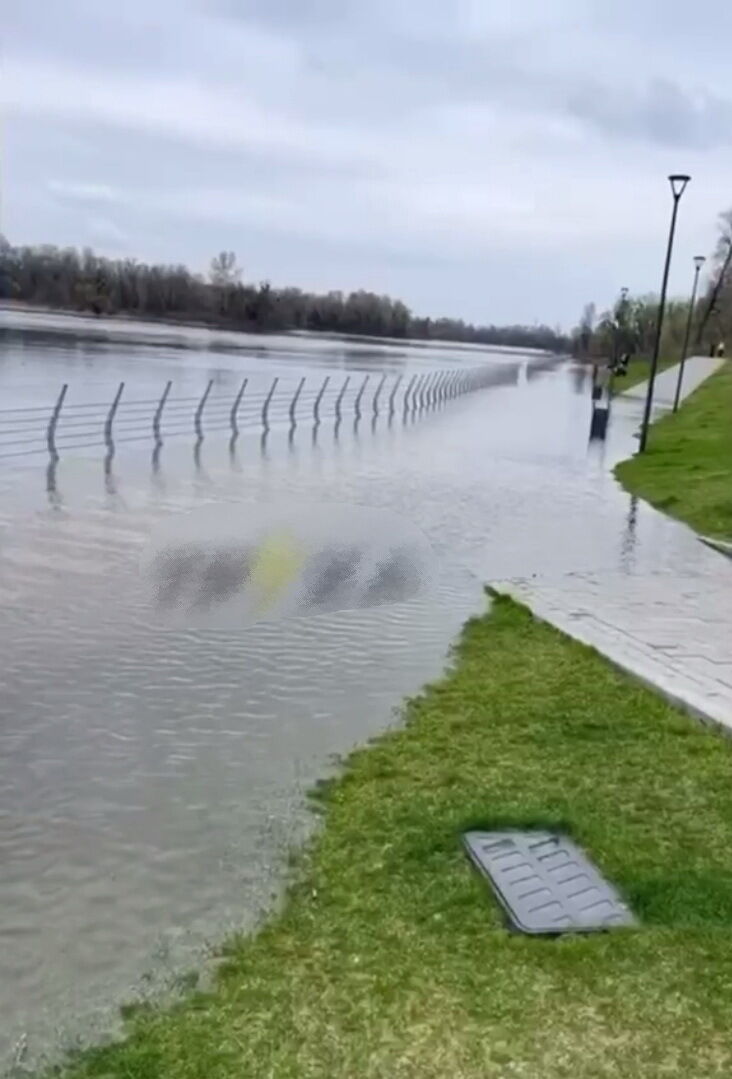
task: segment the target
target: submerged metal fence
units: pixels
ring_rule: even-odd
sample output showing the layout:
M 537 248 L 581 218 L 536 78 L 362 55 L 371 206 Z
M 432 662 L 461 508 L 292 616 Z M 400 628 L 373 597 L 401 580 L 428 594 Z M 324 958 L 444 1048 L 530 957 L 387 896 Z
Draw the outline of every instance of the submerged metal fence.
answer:
M 494 366 L 455 370 L 441 370 L 412 376 L 405 385 L 403 374 L 382 376 L 374 383 L 369 374 L 357 381 L 347 374 L 342 383 L 329 374 L 310 387 L 304 376 L 293 386 L 276 375 L 268 387 L 252 392 L 249 378 L 244 378 L 235 395 L 215 395 L 213 378 L 208 381 L 201 396 L 173 396 L 173 381 L 169 379 L 158 398 L 143 399 L 127 398 L 125 381 L 119 383 L 109 401 L 68 403 L 69 384 L 62 385 L 54 403 L 0 409 L 0 458 L 44 452 L 57 461 L 62 451 L 98 445 L 113 453 L 116 441 L 150 440 L 158 450 L 166 437 L 194 433 L 199 444 L 208 432 L 229 432 L 233 443 L 244 427 L 269 432 L 271 425 L 289 424 L 291 430 L 307 418 L 317 427 L 328 416 L 338 425 L 350 410 L 357 425 L 365 412 L 370 411 L 375 423 L 381 414 L 391 418 L 400 411 L 405 416 L 440 407 L 448 401 L 505 380 Z

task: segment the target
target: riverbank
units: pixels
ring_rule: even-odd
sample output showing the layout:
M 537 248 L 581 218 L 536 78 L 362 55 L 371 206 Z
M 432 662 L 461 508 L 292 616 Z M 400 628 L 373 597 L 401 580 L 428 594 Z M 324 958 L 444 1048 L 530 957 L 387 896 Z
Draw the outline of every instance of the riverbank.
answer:
M 480 1077 L 513 1074 L 546 1079 L 657 1075 L 722 1076 L 732 1065 L 728 1015 L 732 1000 L 732 878 L 726 857 L 732 841 L 731 745 L 606 663 L 599 655 L 533 618 L 525 608 L 499 597 L 486 615 L 467 623 L 446 676 L 403 707 L 404 724 L 351 756 L 341 777 L 323 786 L 316 797 L 325 821 L 304 856 L 285 906 L 258 935 L 229 942 L 215 986 L 168 1011 L 142 1010 L 131 1016 L 127 1041 L 81 1054 L 68 1070 L 75 1079 L 95 1077 L 345 1077 Z M 627 896 L 642 924 L 641 930 L 545 941 L 506 932 L 497 905 L 460 852 L 459 835 L 466 827 L 508 824 L 566 827 Z
M 334 342 L 342 351 L 344 344 L 370 350 L 389 350 L 420 349 L 427 353 L 443 350 L 471 354 L 487 352 L 511 356 L 526 355 L 561 360 L 564 354 L 536 348 L 432 338 L 395 337 L 384 334 L 341 333 L 330 330 L 306 330 L 294 328 L 240 328 L 228 321 L 199 319 L 170 312 L 163 316 L 125 311 L 97 314 L 92 311 L 50 307 L 19 301 L 2 300 L 0 306 L 1 327 L 7 329 L 35 329 L 36 325 L 42 332 L 77 333 L 81 329 L 84 334 L 104 336 L 110 334 L 143 335 L 145 344 L 183 344 L 181 337 L 188 331 L 199 335 L 193 342 L 217 348 L 257 350 L 268 347 L 273 340 L 288 342 L 295 349 L 300 341 L 321 346 Z
M 657 508 L 684 521 L 701 534 L 732 540 L 732 364 L 727 363 L 686 399 L 677 413 L 668 413 L 652 426 L 646 453 L 621 462 L 615 469 L 615 475 L 627 490 L 651 503 Z

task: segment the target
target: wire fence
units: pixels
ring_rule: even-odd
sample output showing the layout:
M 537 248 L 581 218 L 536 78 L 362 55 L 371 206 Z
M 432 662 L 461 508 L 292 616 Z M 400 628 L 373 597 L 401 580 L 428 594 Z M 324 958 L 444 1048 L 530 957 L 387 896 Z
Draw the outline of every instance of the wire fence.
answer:
M 200 442 L 208 432 L 228 432 L 235 441 L 243 429 L 268 431 L 271 426 L 289 424 L 292 429 L 305 420 L 317 425 L 329 418 L 339 422 L 349 413 L 358 421 L 369 412 L 372 416 L 416 413 L 436 408 L 456 398 L 504 380 L 496 367 L 480 367 L 467 370 L 443 370 L 411 375 L 346 375 L 342 381 L 328 374 L 316 383 L 275 376 L 267 388 L 252 389 L 249 378 L 244 378 L 234 395 L 225 396 L 214 393 L 214 379 L 209 380 L 200 396 L 174 396 L 172 379 L 166 383 L 159 397 L 143 399 L 128 398 L 126 382 L 120 382 L 109 401 L 67 403 L 69 385 L 64 383 L 52 404 L 0 409 L 0 459 L 37 453 L 48 453 L 52 459 L 58 459 L 63 451 L 98 445 L 113 449 L 115 442 L 149 439 L 156 448 L 167 438 L 190 433 Z

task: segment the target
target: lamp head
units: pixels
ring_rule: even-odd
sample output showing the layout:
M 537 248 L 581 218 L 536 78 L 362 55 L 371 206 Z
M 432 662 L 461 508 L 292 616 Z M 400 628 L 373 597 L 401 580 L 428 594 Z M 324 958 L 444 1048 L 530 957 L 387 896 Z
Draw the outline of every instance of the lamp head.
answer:
M 671 174 L 668 178 L 670 183 L 674 199 L 679 199 L 683 193 L 687 185 L 690 180 L 690 176 L 685 174 Z
M 698 272 L 706 260 L 706 256 L 695 256 L 693 261 Z

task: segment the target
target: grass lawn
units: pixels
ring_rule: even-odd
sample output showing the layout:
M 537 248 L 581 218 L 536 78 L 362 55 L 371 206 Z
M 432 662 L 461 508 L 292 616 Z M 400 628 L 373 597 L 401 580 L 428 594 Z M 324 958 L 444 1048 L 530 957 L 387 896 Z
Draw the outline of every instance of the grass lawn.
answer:
M 701 385 L 682 405 L 677 413 L 666 415 L 651 427 L 646 453 L 622 462 L 615 468 L 615 475 L 626 488 L 659 508 L 687 522 L 700 533 L 725 538 L 732 538 L 732 363 L 726 363 L 722 369 Z
M 650 373 L 650 356 L 633 356 L 629 362 L 627 376 L 616 378 L 614 382 L 614 392 L 620 394 L 637 385 L 648 380 Z M 658 362 L 657 373 L 664 370 L 678 362 L 678 357 L 661 357 Z
M 323 786 L 317 797 L 325 822 L 299 866 L 297 880 L 282 911 L 256 936 L 230 942 L 213 990 L 196 993 L 170 1011 L 141 1010 L 131 1015 L 127 1041 L 84 1053 L 70 1064 L 71 1076 L 135 1079 L 304 1079 L 478 1079 L 515 1076 L 548 1079 L 730 1076 L 732 1067 L 732 743 L 699 725 L 607 664 L 598 654 L 532 618 L 522 606 L 499 598 L 486 616 L 468 622 L 447 675 L 405 706 L 405 724 L 352 755 L 341 778 Z M 495 902 L 460 850 L 459 833 L 467 827 L 509 824 L 563 826 L 579 840 L 627 895 L 644 926 L 639 930 L 555 939 L 533 939 L 507 933 Z

